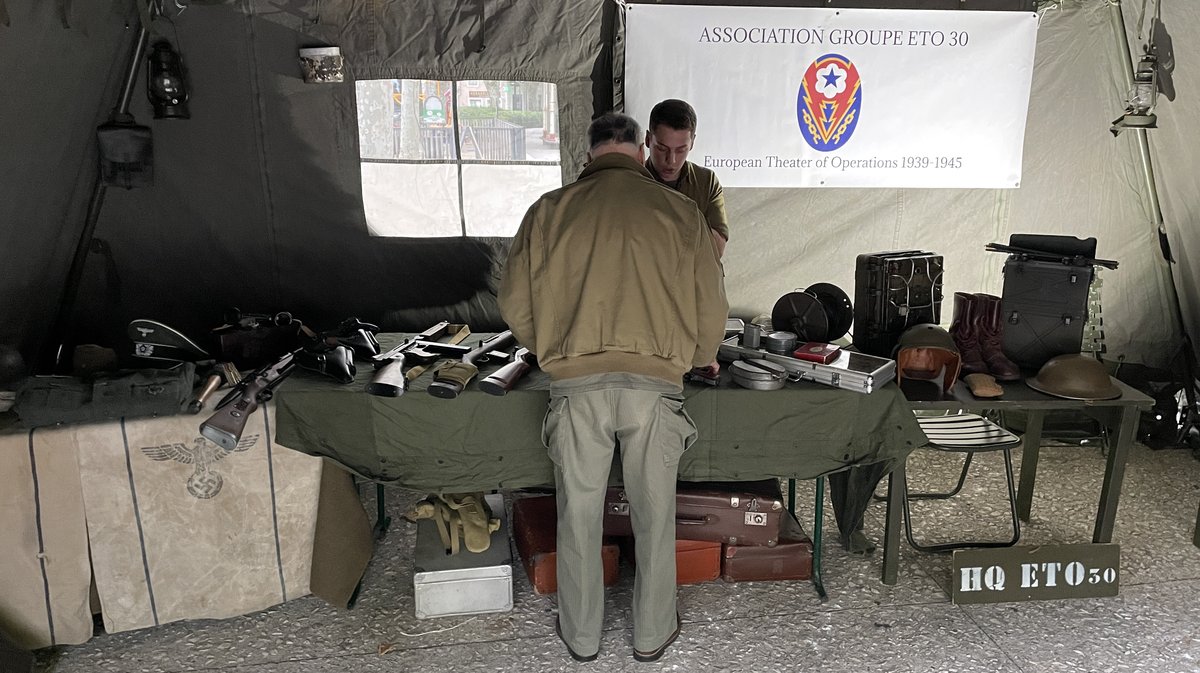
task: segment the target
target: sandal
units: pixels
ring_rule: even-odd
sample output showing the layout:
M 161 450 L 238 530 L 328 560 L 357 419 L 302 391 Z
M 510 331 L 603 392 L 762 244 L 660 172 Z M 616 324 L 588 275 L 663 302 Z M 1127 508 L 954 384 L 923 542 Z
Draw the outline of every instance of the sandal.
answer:
M 964 381 L 974 397 L 983 399 L 998 398 L 1003 396 L 1003 390 L 996 382 L 995 378 L 991 375 L 979 373 L 975 373 L 965 376 Z

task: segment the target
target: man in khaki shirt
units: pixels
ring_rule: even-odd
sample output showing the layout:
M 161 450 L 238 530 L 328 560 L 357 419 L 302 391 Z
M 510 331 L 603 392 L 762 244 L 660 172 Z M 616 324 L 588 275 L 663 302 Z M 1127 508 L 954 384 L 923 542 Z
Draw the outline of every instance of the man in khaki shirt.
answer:
M 689 103 L 677 99 L 667 99 L 655 105 L 651 112 L 645 142 L 650 154 L 645 163 L 647 170 L 661 183 L 691 198 L 701 210 L 714 237 L 718 252 L 722 256 L 729 237 L 729 228 L 724 206 L 723 188 L 713 171 L 696 165 L 686 160 L 694 142 L 697 120 L 696 113 Z

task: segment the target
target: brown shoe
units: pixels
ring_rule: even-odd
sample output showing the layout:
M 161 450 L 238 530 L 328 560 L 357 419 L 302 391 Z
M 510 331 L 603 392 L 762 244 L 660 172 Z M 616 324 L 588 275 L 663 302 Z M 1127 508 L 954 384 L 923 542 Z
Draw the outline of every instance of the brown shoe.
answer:
M 1004 322 L 1001 297 L 979 293 L 974 295 L 975 301 L 975 323 L 977 330 L 979 349 L 983 360 L 986 364 L 986 371 L 1000 381 L 1016 381 L 1022 379 L 1019 367 L 1003 354 L 1002 341 Z
M 677 622 L 676 628 L 663 644 L 654 650 L 647 652 L 635 649 L 633 655 L 635 659 L 640 662 L 653 662 L 659 660 L 663 655 L 669 646 L 674 643 L 680 633 L 681 627 L 681 620 L 677 612 L 676 618 Z
M 955 292 L 953 298 L 953 318 L 949 331 L 959 351 L 962 365 L 961 370 L 962 374 L 979 373 L 987 373 L 988 369 L 981 352 L 981 335 L 977 322 L 979 309 L 974 295 L 962 292 Z

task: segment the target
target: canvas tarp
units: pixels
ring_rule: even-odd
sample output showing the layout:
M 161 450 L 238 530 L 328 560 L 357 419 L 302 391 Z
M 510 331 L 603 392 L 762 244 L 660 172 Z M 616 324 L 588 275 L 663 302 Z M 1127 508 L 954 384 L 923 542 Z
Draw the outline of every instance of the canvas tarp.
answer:
M 109 244 L 118 284 L 93 253 L 80 295 L 77 340 L 120 343 L 125 322 L 150 316 L 195 334 L 215 325 L 228 305 L 259 311 L 289 310 L 319 329 L 351 315 L 378 320 L 398 310 L 439 307 L 487 298 L 496 260 L 489 241 L 388 239 L 367 236 L 361 200 L 354 85 L 306 85 L 299 76 L 296 48 L 321 44 L 340 45 L 350 78 L 489 78 L 547 80 L 558 84 L 563 177 L 573 179 L 584 159 L 584 129 L 593 114 L 620 102 L 620 11 L 611 0 L 521 1 L 243 0 L 222 3 L 194 2 L 154 28 L 177 45 L 186 60 L 192 92 L 190 121 L 155 121 L 139 86 L 131 111 L 153 130 L 156 162 L 153 188 L 108 191 L 95 234 Z M 1097 236 L 1100 256 L 1120 260 L 1121 269 L 1103 274 L 1102 300 L 1109 358 L 1162 364 L 1178 346 L 1178 327 L 1132 132 L 1113 139 L 1107 128 L 1124 107 L 1120 56 L 1105 0 L 1043 2 L 1020 190 L 901 190 L 729 189 L 726 194 L 732 237 L 725 258 L 727 292 L 737 315 L 766 314 L 781 294 L 818 282 L 832 282 L 852 293 L 854 257 L 864 252 L 917 247 L 937 251 L 946 257 L 945 291 L 1000 293 L 1003 256 L 985 253 L 982 246 L 1020 232 Z M 68 28 L 48 3 L 10 3 L 11 24 L 0 39 L 7 88 L 18 93 L 0 99 L 0 117 L 14 150 L 0 156 L 5 223 L 0 239 L 5 271 L 0 286 L 0 343 L 18 343 L 27 354 L 37 350 L 53 316 L 95 174 L 92 129 L 106 118 L 138 15 L 130 2 L 71 3 Z M 1169 238 L 1180 262 L 1175 269 L 1188 323 L 1195 326 L 1198 303 L 1195 263 L 1200 195 L 1190 137 L 1200 114 L 1199 76 L 1186 37 L 1200 31 L 1200 18 L 1184 3 L 1163 3 L 1163 19 L 1176 41 L 1175 100 L 1159 104 L 1159 129 L 1149 132 Z M 1126 25 L 1133 34 L 1137 8 L 1127 7 Z M 700 133 L 722 132 L 706 126 L 700 109 Z

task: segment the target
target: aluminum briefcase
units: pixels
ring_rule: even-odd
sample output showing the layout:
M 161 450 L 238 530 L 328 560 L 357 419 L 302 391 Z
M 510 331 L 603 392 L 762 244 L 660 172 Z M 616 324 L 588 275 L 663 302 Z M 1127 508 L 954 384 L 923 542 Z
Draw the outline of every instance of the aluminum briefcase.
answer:
M 512 556 L 502 497 L 496 493 L 484 497 L 495 516 L 501 519 L 500 529 L 492 533 L 489 548 L 480 554 L 472 553 L 463 548 L 456 555 L 447 555 L 435 525 L 430 519 L 424 519 L 417 521 L 417 536 L 414 554 L 414 573 L 413 577 L 415 616 L 419 619 L 510 611 L 513 607 L 512 574 Z
M 784 508 L 778 481 L 773 479 L 751 482 L 678 482 L 676 496 L 676 538 L 680 540 L 702 540 L 732 544 L 773 546 L 777 543 L 780 527 L 780 519 Z M 623 488 L 609 488 L 606 495 L 603 532 L 607 535 L 632 535 L 629 503 Z
M 556 500 L 554 495 L 517 498 L 513 504 L 513 537 L 529 579 L 536 593 L 543 595 L 557 593 L 557 580 L 556 525 L 557 521 Z M 616 544 L 606 540 L 601 548 L 604 586 L 613 586 L 619 577 L 618 561 L 619 550 Z
M 728 582 L 786 580 L 807 580 L 812 578 L 813 556 L 813 543 L 804 532 L 794 514 L 789 513 L 783 520 L 778 544 L 774 547 L 758 547 L 723 545 L 721 577 Z
M 863 393 L 870 393 L 895 379 L 895 360 L 841 349 L 837 358 L 827 364 L 800 359 L 791 356 L 769 353 L 759 348 L 749 348 L 739 345 L 737 337 L 731 337 L 722 343 L 718 352 L 718 359 L 727 362 L 743 359 L 763 358 L 783 366 L 792 380 L 805 380 Z

